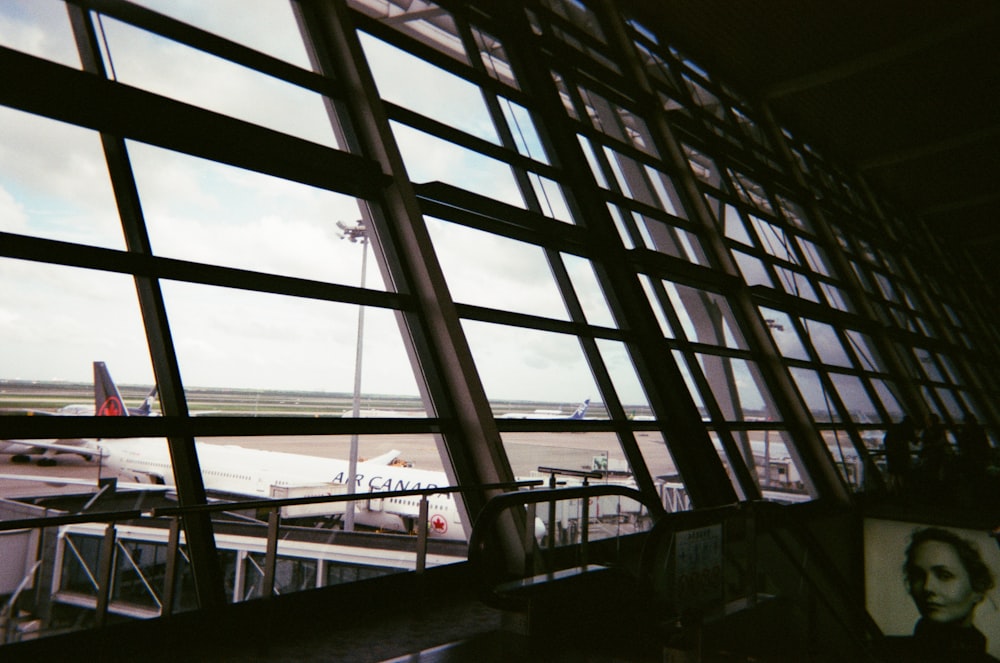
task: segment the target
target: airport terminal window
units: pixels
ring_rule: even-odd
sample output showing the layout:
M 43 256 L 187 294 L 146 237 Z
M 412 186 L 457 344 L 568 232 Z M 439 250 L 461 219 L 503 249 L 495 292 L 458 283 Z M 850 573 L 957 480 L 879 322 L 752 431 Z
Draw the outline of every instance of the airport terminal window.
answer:
M 349 196 L 131 141 L 126 143 L 152 248 L 156 255 L 308 279 L 360 286 L 362 251 L 371 251 L 367 242 L 345 241 L 345 233 L 335 222 L 354 227 L 361 207 L 368 203 Z M 365 270 L 365 288 L 385 289 L 379 269 Z
M 697 357 L 700 368 L 705 376 L 726 421 L 745 421 L 754 418 L 768 417 L 768 412 L 774 409 L 768 404 L 772 401 L 767 394 L 759 369 L 755 362 L 739 358 L 699 353 Z
M 105 360 L 125 373 L 118 373 L 125 381 L 152 384 L 152 371 L 133 281 L 128 275 L 20 260 L 0 259 L 0 302 L 6 319 L 18 322 L 6 332 L 6 341 L 0 354 L 6 379 L 37 379 L 40 370 L 49 375 L 62 375 L 66 381 L 85 383 L 84 389 L 74 399 L 93 404 L 92 364 L 96 360 Z M 43 404 L 56 410 L 68 404 L 47 402 Z M 22 403 L 21 407 L 34 407 L 30 403 Z
M 110 76 L 121 82 L 333 148 L 343 148 L 337 140 L 321 94 L 252 70 L 238 64 L 170 40 L 106 16 L 101 19 L 103 42 L 108 45 L 104 64 Z
M 124 240 L 99 136 L 96 132 L 0 106 L 0 231 L 118 249 L 124 248 Z
M 740 331 L 728 302 L 719 294 L 675 283 L 664 281 L 663 285 L 670 299 L 674 311 L 689 342 L 709 344 L 736 349 L 748 349 Z
M 171 281 L 164 281 L 162 286 L 181 373 L 186 384 L 195 387 L 333 392 L 350 393 L 353 389 L 359 310 L 352 304 Z M 416 382 L 393 311 L 367 306 L 364 327 L 366 354 L 362 366 L 362 387 L 365 393 L 418 394 Z M 242 415 L 253 416 L 254 403 L 246 403 Z
M 788 313 L 764 307 L 760 307 L 759 309 L 766 325 L 769 330 L 781 356 L 785 359 L 808 361 L 810 357 L 799 336 L 798 327 L 793 323 L 793 319 Z
M 628 399 L 624 404 L 627 410 L 632 410 L 636 408 L 649 409 L 649 403 L 625 343 L 603 339 L 597 339 L 597 344 L 603 364 L 608 372 L 617 393 Z
M 156 440 L 118 474 L 122 481 L 168 482 L 174 477 L 164 436 L 177 425 L 196 441 L 201 462 L 230 446 L 344 461 L 357 434 L 364 487 L 396 487 L 395 464 L 434 482 L 482 480 L 470 456 L 487 465 L 505 452 L 515 477 L 537 475 L 540 464 L 600 469 L 608 482 L 650 477 L 670 510 L 692 508 L 678 466 L 687 462 L 667 412 L 700 419 L 712 448 L 699 461 L 727 471 L 739 497 L 752 497 L 754 475 L 766 499 L 797 500 L 838 492 L 801 468 L 832 463 L 854 488 L 866 484 L 854 448 L 918 405 L 942 415 L 952 432 L 966 409 L 979 413 L 996 441 L 995 413 L 988 396 L 997 390 L 994 351 L 999 334 L 973 293 L 945 283 L 952 258 L 922 238 L 922 223 L 885 204 L 865 184 L 781 127 L 773 127 L 738 93 L 627 16 L 613 17 L 615 3 L 350 0 L 347 4 L 213 2 L 213 12 L 195 4 L 150 0 L 86 4 L 9 0 L 0 7 L 0 66 L 36 63 L 95 94 L 86 111 L 61 98 L 48 79 L 25 83 L 0 107 L 0 407 L 54 413 L 90 412 L 93 361 L 107 361 L 127 403 L 138 411 L 149 396 L 153 414 L 186 404 L 191 416 L 138 422 Z M 404 565 L 387 555 L 370 565 L 346 559 L 282 558 L 279 592 L 399 572 Z M 229 464 L 201 463 L 207 489 L 253 482 L 256 496 L 306 488 L 301 469 L 282 477 Z M 67 535 L 60 589 L 91 601 L 100 539 Z M 147 542 L 124 542 L 116 595 L 150 610 L 150 597 L 134 567 L 158 570 L 162 552 Z M 230 601 L 259 591 L 261 555 L 247 559 L 214 538 Z M 416 499 L 366 498 L 367 529 L 413 530 Z M 107 81 L 83 72 L 66 9 L 91 26 Z M 113 468 L 77 453 L 51 457 L 64 472 L 91 479 Z M 455 416 L 454 399 L 485 394 L 480 421 Z M 371 244 L 340 240 L 337 222 L 371 224 Z M 352 404 L 360 312 L 365 312 L 358 418 Z M 178 605 L 195 607 L 194 569 L 183 560 Z M 629 55 L 603 20 L 621 18 L 638 51 Z M 343 85 L 373 75 L 377 92 L 342 96 Z M 130 94 L 147 105 L 139 124 L 115 101 Z M 335 113 L 346 104 L 377 127 L 343 125 Z M 179 100 L 208 110 L 172 126 Z M 319 529 L 338 530 L 341 513 L 311 514 Z M 7 419 L 43 442 L 44 422 Z M 769 136 L 781 136 L 793 154 L 779 164 Z M 456 371 L 440 349 L 470 346 Z M 502 434 L 472 449 L 473 432 L 492 426 Z M 0 496 L 39 490 L 0 479 Z M 355 477 L 308 476 L 332 490 Z M 124 424 L 111 418 L 93 422 L 119 437 Z M 600 524 L 619 531 L 623 507 Z M 388 172 L 400 152 L 406 172 Z M 462 522 L 451 521 L 452 536 L 464 537 Z
M 453 299 L 458 302 L 563 320 L 569 320 L 568 312 L 542 247 L 431 217 L 424 217 Z
M 240 0 L 214 0 L 210 9 L 199 4 L 179 3 L 168 0 L 131 0 L 135 3 L 185 22 L 306 69 L 312 68 L 290 3 L 286 0 L 264 0 L 247 5 Z
M 80 69 L 81 65 L 78 52 L 75 47 L 65 3 L 58 0 L 7 0 L 0 9 L 0 44 L 21 51 L 71 67 Z M 0 128 L 5 124 L 0 121 Z
M 617 324 L 608 306 L 607 300 L 591 262 L 584 258 L 563 252 L 560 256 L 573 285 L 574 292 L 582 307 L 588 324 L 616 328 Z
M 522 209 L 526 208 L 524 196 L 518 186 L 510 165 L 430 134 L 396 122 L 392 122 L 393 133 L 401 151 L 409 175 L 414 182 L 431 182 L 438 181 L 480 194 Z
M 425 0 L 404 3 L 388 2 L 381 0 L 348 0 L 348 4 L 353 8 L 376 19 L 387 27 L 464 64 L 468 64 L 468 57 L 462 44 L 454 17 L 441 5 Z
M 571 335 L 470 320 L 464 320 L 463 327 L 487 395 L 492 403 L 510 399 L 551 402 L 554 394 L 564 394 L 580 402 L 587 398 L 594 398 L 599 392 L 586 359 L 581 349 L 579 339 Z M 621 395 L 623 403 L 631 402 L 627 395 Z
M 361 42 L 382 98 L 436 121 L 495 144 L 500 142 L 481 91 L 471 83 L 385 42 L 364 33 L 360 33 Z M 421 85 L 414 85 L 412 81 L 421 81 Z

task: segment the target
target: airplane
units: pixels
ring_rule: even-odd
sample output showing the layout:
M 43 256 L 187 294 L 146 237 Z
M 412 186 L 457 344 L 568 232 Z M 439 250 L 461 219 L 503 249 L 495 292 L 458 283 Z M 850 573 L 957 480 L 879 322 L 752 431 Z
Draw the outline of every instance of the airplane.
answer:
M 509 412 L 500 416 L 501 419 L 549 419 L 582 420 L 590 404 L 590 399 L 588 398 L 581 403 L 573 413 L 567 415 L 560 410 L 537 409 L 530 413 L 518 412 Z
M 197 455 L 206 492 L 217 498 L 267 498 L 285 496 L 297 489 L 308 490 L 308 494 L 341 494 L 350 479 L 348 460 L 196 442 Z M 355 523 L 374 529 L 404 532 L 412 532 L 419 514 L 419 497 L 378 498 L 378 492 L 450 486 L 444 472 L 421 470 L 395 464 L 400 452 L 393 450 L 375 458 L 358 461 L 353 479 L 356 493 L 372 493 L 372 497 L 355 503 Z M 158 489 L 175 487 L 168 447 L 163 439 L 151 438 L 80 440 L 80 446 L 67 446 L 45 441 L 24 441 L 43 450 L 61 453 L 69 451 L 100 459 L 101 471 L 109 470 L 123 481 L 150 486 Z M 95 411 L 98 416 L 150 416 L 148 406 L 155 395 L 155 387 L 140 408 L 127 408 L 104 362 L 95 362 Z M 447 494 L 429 496 L 429 533 L 432 537 L 464 540 L 466 536 L 454 498 Z M 343 512 L 343 503 L 328 504 L 331 513 Z M 38 480 L 52 482 L 52 478 L 34 477 Z
M 111 378 L 105 363 L 95 361 L 93 365 L 95 396 L 93 405 L 79 403 L 69 404 L 52 412 L 38 409 L 5 409 L 0 414 L 19 416 L 115 416 L 127 413 L 131 416 L 156 416 L 152 411 L 152 404 L 157 392 L 155 385 L 138 408 L 127 408 Z M 83 439 L 59 439 L 48 442 L 37 440 L 0 440 L 0 455 L 9 455 L 13 463 L 29 463 L 32 456 L 38 457 L 37 464 L 43 467 L 56 466 L 55 456 L 61 454 L 78 454 L 89 460 L 92 453 L 80 450 L 84 445 Z

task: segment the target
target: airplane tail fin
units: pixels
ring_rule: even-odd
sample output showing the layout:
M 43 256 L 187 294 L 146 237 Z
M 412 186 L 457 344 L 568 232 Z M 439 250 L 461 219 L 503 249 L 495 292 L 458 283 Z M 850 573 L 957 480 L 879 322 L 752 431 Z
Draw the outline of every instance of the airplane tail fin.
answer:
M 577 420 L 578 419 L 583 419 L 586 412 L 588 408 L 590 403 L 590 398 L 584 400 L 578 408 L 570 415 L 569 419 Z
M 95 416 L 130 416 L 115 382 L 112 379 L 104 362 L 95 361 L 93 365 L 94 369 L 95 411 Z
M 379 456 L 366 460 L 365 463 L 376 465 L 390 465 L 399 455 L 401 451 L 393 449 Z
M 143 401 L 141 405 L 137 408 L 129 411 L 131 415 L 142 416 L 151 416 L 152 404 L 157 395 L 157 387 L 154 386 Z

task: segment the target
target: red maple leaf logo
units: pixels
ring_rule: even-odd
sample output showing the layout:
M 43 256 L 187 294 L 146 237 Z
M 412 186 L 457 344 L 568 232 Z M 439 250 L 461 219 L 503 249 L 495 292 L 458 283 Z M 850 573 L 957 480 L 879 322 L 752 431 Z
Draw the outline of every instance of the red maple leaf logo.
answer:
M 443 534 L 447 532 L 448 526 L 446 518 L 440 514 L 434 514 L 429 520 L 430 527 L 435 533 Z

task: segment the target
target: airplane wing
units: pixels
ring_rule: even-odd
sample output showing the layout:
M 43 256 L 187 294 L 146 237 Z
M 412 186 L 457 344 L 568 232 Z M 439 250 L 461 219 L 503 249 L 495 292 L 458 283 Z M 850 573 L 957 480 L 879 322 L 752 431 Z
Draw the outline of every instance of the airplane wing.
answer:
M 95 479 L 22 474 L 0 474 L 0 480 L 9 480 L 35 482 L 58 487 L 70 485 L 88 486 L 95 489 L 100 487 Z M 115 484 L 119 488 L 160 492 L 173 491 L 175 487 L 157 484 L 123 482 L 119 481 Z
M 50 442 L 45 440 L 27 439 L 14 439 L 5 441 L 23 445 L 27 448 L 36 449 L 42 449 L 59 453 L 67 453 L 78 454 L 84 456 L 94 456 L 99 455 L 100 451 L 96 448 L 87 446 L 83 440 L 58 440 L 54 442 Z
M 391 451 L 365 461 L 364 462 L 368 464 L 384 465 L 388 465 L 394 461 L 398 457 L 401 452 L 398 450 L 391 450 Z

